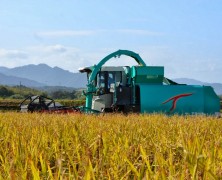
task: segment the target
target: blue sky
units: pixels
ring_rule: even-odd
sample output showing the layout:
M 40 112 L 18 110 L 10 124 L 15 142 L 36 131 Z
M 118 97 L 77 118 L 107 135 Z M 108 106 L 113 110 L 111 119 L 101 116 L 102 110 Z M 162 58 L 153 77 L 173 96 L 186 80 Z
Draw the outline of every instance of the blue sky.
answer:
M 86 1 L 68 0 L 64 1 L 60 0 L 22 0 L 18 1 L 14 0 L 0 0 L 0 66 L 12 67 L 33 64 L 45 63 L 53 67 L 57 66 L 76 73 L 79 67 L 88 66 L 98 63 L 104 57 L 110 53 L 119 49 L 126 49 L 134 51 L 138 53 L 148 65 L 156 65 L 165 66 L 165 76 L 171 78 L 179 78 L 183 77 L 196 79 L 207 82 L 222 82 L 222 1 L 218 0 L 183 0 L 179 1 L 173 0 L 162 1 L 158 0 L 143 0 L 137 1 L 133 0 L 129 1 L 124 0 L 120 1 L 84 0 Z M 135 64 L 133 60 L 126 57 L 122 57 L 119 59 L 114 59 L 107 65 L 131 65 Z

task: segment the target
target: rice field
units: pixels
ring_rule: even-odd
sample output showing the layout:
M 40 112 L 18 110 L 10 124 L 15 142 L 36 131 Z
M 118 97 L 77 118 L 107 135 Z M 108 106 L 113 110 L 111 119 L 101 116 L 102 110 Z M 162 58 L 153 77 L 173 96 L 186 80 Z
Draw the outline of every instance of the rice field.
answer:
M 31 114 L 25 114 L 13 112 L 8 112 L 4 113 L 0 113 L 0 179 L 222 179 L 222 119 L 213 117 L 197 116 L 176 116 L 131 114 L 129 115 L 116 114 L 100 115 L 85 115 L 81 114 L 73 115 L 39 114 L 35 113 Z

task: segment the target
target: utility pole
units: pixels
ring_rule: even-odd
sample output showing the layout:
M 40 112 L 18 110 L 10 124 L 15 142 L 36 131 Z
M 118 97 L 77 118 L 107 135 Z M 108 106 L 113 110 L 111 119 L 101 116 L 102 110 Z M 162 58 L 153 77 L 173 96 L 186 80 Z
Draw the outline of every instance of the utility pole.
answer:
M 19 91 L 21 95 L 21 87 L 22 85 L 20 80 Z

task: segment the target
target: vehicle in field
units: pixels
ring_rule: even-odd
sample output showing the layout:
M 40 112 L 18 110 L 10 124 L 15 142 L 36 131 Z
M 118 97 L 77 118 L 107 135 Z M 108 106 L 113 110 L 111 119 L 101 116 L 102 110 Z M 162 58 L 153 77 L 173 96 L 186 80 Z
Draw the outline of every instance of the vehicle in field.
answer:
M 183 114 L 206 114 L 210 115 L 220 113 L 220 102 L 219 98 L 214 91 L 212 87 L 206 86 L 179 84 L 169 79 L 164 76 L 164 66 L 147 66 L 140 56 L 132 51 L 124 50 L 119 50 L 110 54 L 104 58 L 96 65 L 78 69 L 82 73 L 87 73 L 88 82 L 86 91 L 82 92 L 86 95 L 86 107 L 82 110 L 87 113 L 92 111 L 103 112 L 114 112 L 119 111 L 123 112 L 152 113 Z M 136 66 L 103 66 L 107 61 L 114 57 L 120 57 L 121 55 L 125 55 L 134 59 L 139 64 Z
M 30 96 L 23 100 L 19 106 L 21 112 L 39 112 L 56 113 L 74 113 L 79 112 L 79 109 L 74 107 L 70 107 L 64 106 L 59 103 L 54 101 L 53 99 L 43 96 L 38 95 L 36 96 Z

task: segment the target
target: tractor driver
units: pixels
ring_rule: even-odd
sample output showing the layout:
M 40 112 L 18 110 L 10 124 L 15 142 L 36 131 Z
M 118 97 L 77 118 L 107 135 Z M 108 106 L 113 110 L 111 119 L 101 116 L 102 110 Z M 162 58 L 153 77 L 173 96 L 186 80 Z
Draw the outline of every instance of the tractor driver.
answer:
M 113 73 L 109 73 L 108 76 L 108 89 L 110 89 L 110 85 L 114 83 L 115 83 L 115 74 Z

